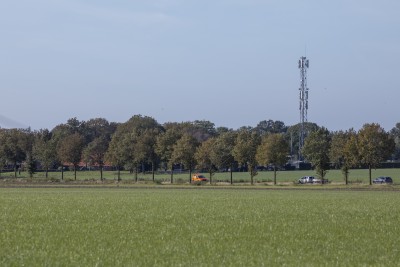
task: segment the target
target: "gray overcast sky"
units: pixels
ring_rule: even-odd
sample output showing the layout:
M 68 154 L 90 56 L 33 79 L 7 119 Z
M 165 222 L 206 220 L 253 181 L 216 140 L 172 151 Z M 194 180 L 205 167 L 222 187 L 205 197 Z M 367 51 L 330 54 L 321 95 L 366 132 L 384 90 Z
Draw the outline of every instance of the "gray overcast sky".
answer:
M 0 4 L 0 88 L 1 92 L 0 123 L 1 127 L 30 126 L 34 129 L 51 128 L 74 116 L 81 120 L 103 117 L 111 121 L 124 122 L 135 114 L 151 116 L 161 123 L 172 121 L 210 120 L 218 126 L 237 128 L 243 126 L 256 126 L 259 121 L 267 119 L 280 120 L 291 126 L 299 122 L 298 90 L 300 82 L 297 60 L 306 54 L 310 61 L 308 76 L 310 107 L 307 119 L 331 130 L 359 129 L 364 123 L 378 122 L 388 131 L 400 121 L 397 110 L 400 93 L 400 1 L 396 0 L 303 0 L 154 0 L 132 1 L 112 0 L 2 0 Z

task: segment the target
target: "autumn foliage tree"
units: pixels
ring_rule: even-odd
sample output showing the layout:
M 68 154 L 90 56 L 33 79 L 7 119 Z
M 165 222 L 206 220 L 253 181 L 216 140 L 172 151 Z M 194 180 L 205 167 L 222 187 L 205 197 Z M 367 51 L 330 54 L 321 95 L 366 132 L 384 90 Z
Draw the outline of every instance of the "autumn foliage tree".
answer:
M 139 165 L 150 162 L 155 164 L 156 156 L 155 148 L 157 139 L 157 135 L 161 132 L 162 128 L 155 119 L 147 116 L 135 115 L 126 122 L 119 125 L 113 135 L 105 158 L 118 168 L 118 180 L 120 180 L 120 171 L 122 166 L 131 171 L 135 170 L 135 181 L 138 180 Z
M 180 138 L 174 146 L 173 151 L 173 152 L 171 156 L 171 161 L 174 163 L 179 163 L 184 165 L 189 171 L 189 181 L 191 184 L 191 177 L 192 171 L 196 164 L 196 160 L 195 156 L 196 150 L 199 144 L 199 143 L 196 138 L 189 134 L 184 134 L 181 139 Z
M 56 161 L 57 155 L 56 145 L 51 133 L 48 130 L 44 129 L 46 130 L 41 130 L 35 134 L 35 140 L 33 149 L 35 157 L 40 161 L 41 165 L 45 170 L 45 177 L 48 178 L 48 170 L 53 166 Z
M 234 149 L 237 136 L 237 133 L 233 131 L 227 131 L 222 133 L 217 137 L 213 143 L 213 145 L 210 157 L 212 162 L 219 168 L 229 169 L 230 173 L 230 183 L 233 184 L 233 169 L 235 161 L 233 154 L 233 149 Z
M 158 135 L 156 140 L 155 151 L 160 160 L 164 165 L 164 170 L 170 169 L 170 180 L 171 184 L 173 183 L 174 163 L 172 159 L 172 155 L 175 147 L 176 142 L 181 138 L 182 134 L 178 127 L 174 124 L 169 127 L 163 132 Z
M 216 140 L 215 138 L 211 138 L 206 141 L 205 141 L 198 147 L 196 151 L 195 158 L 197 163 L 197 167 L 201 169 L 205 169 L 209 173 L 209 177 L 210 185 L 212 182 L 212 178 L 214 174 L 217 170 L 215 166 L 215 162 L 213 162 L 213 157 L 211 156 L 213 152 L 213 150 Z
M 18 164 L 21 164 L 26 158 L 26 142 L 27 134 L 25 130 L 17 129 L 1 129 L 0 136 L 0 151 L 1 157 L 14 166 L 14 177 L 17 177 L 17 170 Z
M 365 124 L 358 132 L 358 150 L 359 156 L 361 163 L 367 165 L 369 170 L 369 184 L 372 185 L 372 177 L 371 172 L 372 168 L 376 168 L 380 163 L 390 157 L 390 155 L 394 152 L 395 148 L 395 143 L 392 137 L 378 124 L 373 123 L 371 124 Z
M 96 165 L 99 167 L 100 173 L 100 179 L 103 180 L 103 169 L 105 162 L 105 155 L 108 149 L 109 141 L 107 137 L 105 136 L 101 136 L 96 138 L 91 142 L 86 147 L 83 152 L 84 157 L 86 162 L 90 163 L 92 165 Z
M 117 180 L 120 181 L 121 179 L 121 170 L 124 165 L 127 161 L 129 157 L 128 155 L 129 151 L 128 151 L 124 141 L 124 137 L 123 132 L 118 129 L 117 130 L 112 137 L 111 141 L 110 141 L 108 149 L 105 155 L 105 160 L 111 163 L 117 170 Z
M 329 155 L 331 161 L 336 167 L 340 168 L 343 174 L 346 186 L 348 184 L 348 180 L 349 172 L 350 168 L 357 165 L 359 161 L 358 160 L 358 152 L 356 148 L 357 147 L 356 140 L 356 132 L 352 129 L 346 131 L 340 131 L 332 133 L 331 147 Z
M 257 174 L 256 165 L 257 167 L 256 153 L 257 155 L 257 148 L 260 143 L 260 136 L 254 131 L 247 129 L 241 129 L 238 133 L 233 151 L 233 155 L 236 161 L 242 166 L 247 166 L 250 176 L 252 186 L 254 183 L 254 178 Z
M 64 163 L 71 163 L 74 167 L 74 177 L 76 181 L 76 174 L 77 168 L 81 160 L 82 152 L 83 149 L 85 144 L 83 136 L 78 133 L 74 133 L 74 134 L 68 136 L 61 140 L 58 147 L 57 151 L 59 159 L 60 159 L 62 164 L 62 169 Z
M 330 139 L 331 139 L 329 131 L 325 128 L 321 128 L 313 132 L 305 139 L 305 143 L 303 148 L 302 153 L 306 159 L 310 162 L 315 169 L 319 177 L 323 180 L 326 174 L 329 167 L 330 160 L 329 156 L 329 152 L 331 147 Z
M 156 154 L 157 136 L 161 133 L 161 129 L 157 127 L 154 128 L 146 129 L 138 136 L 134 146 L 134 150 L 136 155 L 136 161 L 143 163 L 150 163 L 152 171 L 152 176 L 153 182 L 155 179 L 155 169 L 160 157 Z
M 259 164 L 266 165 L 272 165 L 274 170 L 274 184 L 276 184 L 276 170 L 278 166 L 283 166 L 287 161 L 287 157 L 289 153 L 289 145 L 283 134 L 268 134 L 263 137 L 260 145 L 257 150 L 257 160 Z

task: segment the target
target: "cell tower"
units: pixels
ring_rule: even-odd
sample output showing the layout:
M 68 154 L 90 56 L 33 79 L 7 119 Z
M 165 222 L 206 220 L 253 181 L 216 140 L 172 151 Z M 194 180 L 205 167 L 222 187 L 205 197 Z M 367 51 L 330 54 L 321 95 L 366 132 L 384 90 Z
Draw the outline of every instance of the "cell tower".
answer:
M 307 70 L 309 67 L 309 60 L 305 57 L 301 57 L 298 62 L 298 67 L 300 70 L 300 86 L 299 90 L 300 106 L 300 122 L 299 145 L 299 160 L 303 160 L 302 154 L 301 151 L 304 145 L 304 141 L 306 133 L 305 126 L 306 121 L 307 123 L 308 101 L 308 96 L 309 88 L 307 88 Z

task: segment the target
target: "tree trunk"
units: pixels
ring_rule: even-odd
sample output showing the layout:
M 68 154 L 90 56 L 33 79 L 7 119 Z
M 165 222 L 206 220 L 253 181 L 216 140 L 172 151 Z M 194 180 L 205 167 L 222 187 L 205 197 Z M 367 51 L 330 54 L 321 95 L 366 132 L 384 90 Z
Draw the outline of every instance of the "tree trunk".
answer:
M 345 180 L 345 185 L 348 185 L 348 176 L 349 172 L 347 167 L 344 168 Z
M 153 184 L 155 181 L 155 173 L 154 162 L 152 162 L 152 176 Z
M 48 167 L 46 167 L 45 176 L 47 180 L 48 177 Z
M 171 167 L 171 174 L 170 179 L 170 183 L 173 184 L 173 167 Z
M 74 165 L 74 178 L 76 182 L 77 176 L 77 167 L 78 166 Z
M 254 177 L 255 175 L 254 166 L 251 165 L 253 164 L 249 164 L 248 167 L 250 171 L 251 179 L 251 185 L 254 185 Z
M 274 185 L 276 185 L 276 167 L 274 164 Z
M 117 178 L 118 182 L 121 180 L 120 175 L 120 167 L 118 167 L 118 171 Z
M 372 168 L 370 163 L 369 166 L 369 184 L 372 185 Z
M 135 171 L 135 181 L 137 184 L 138 180 L 138 167 L 136 164 Z
M 210 184 L 212 184 L 212 169 L 210 169 L 209 174 L 210 180 Z
M 100 165 L 100 176 L 102 182 L 103 180 L 103 167 L 104 166 Z
M 233 163 L 231 164 L 230 173 L 230 182 L 232 186 L 233 184 Z
M 192 175 L 191 176 L 192 171 L 192 167 L 190 165 L 189 170 L 189 182 L 191 185 L 192 181 L 191 177 Z
M 64 173 L 63 164 L 61 167 L 61 179 L 64 180 Z
M 17 178 L 17 165 L 15 162 L 14 167 L 14 177 Z

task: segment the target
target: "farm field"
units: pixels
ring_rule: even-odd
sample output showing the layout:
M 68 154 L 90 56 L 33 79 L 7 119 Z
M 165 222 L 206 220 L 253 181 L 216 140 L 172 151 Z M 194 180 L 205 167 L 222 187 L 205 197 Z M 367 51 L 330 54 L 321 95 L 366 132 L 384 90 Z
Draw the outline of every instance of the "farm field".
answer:
M 277 172 L 277 183 L 292 184 L 297 182 L 300 177 L 307 176 L 316 176 L 315 171 L 312 170 L 308 171 L 281 171 Z M 349 183 L 369 183 L 368 170 L 364 169 L 356 169 L 350 170 L 349 179 Z M 393 178 L 394 184 L 400 184 L 400 169 L 377 169 L 372 171 L 372 175 L 373 179 L 379 176 L 389 176 Z M 100 180 L 100 175 L 99 171 L 77 171 L 77 180 Z M 254 178 L 255 183 L 271 183 L 273 180 L 273 171 L 261 171 Z M 344 180 L 343 176 L 340 170 L 329 170 L 326 176 L 332 183 L 343 184 Z M 250 183 L 250 177 L 247 172 L 233 172 L 233 179 L 234 183 Z M 212 179 L 215 182 L 230 182 L 230 172 L 221 172 L 219 173 L 215 173 Z M 176 172 L 174 175 L 174 183 L 187 183 L 189 180 L 189 174 Z M 163 174 L 157 173 L 155 176 L 155 180 L 160 183 L 163 182 L 167 183 L 170 182 L 170 174 L 167 173 Z M 107 180 L 117 180 L 117 172 L 113 171 L 103 171 L 103 177 Z M 122 181 L 128 181 L 132 182 L 135 178 L 134 174 L 124 171 L 120 173 Z M 144 174 L 139 172 L 138 177 L 139 181 L 152 181 L 152 174 L 148 173 Z M 48 180 L 61 180 L 61 172 L 49 172 L 49 176 Z M 74 180 L 74 171 L 66 171 L 64 174 L 64 180 L 69 181 Z M 34 175 L 33 180 L 41 180 L 45 179 L 45 172 L 39 172 Z M 14 173 L 2 173 L 0 178 L 10 178 L 14 177 Z M 27 172 L 23 172 L 16 177 L 23 178 L 28 178 L 29 176 Z M 209 177 L 208 173 L 203 173 L 208 179 Z
M 292 190 L 284 191 L 256 190 L 228 190 L 121 189 L 53 188 L 49 189 L 31 188 L 0 188 L 0 266 L 200 266 L 306 266 L 396 266 L 400 261 L 399 245 L 400 239 L 400 193 L 379 191 Z

